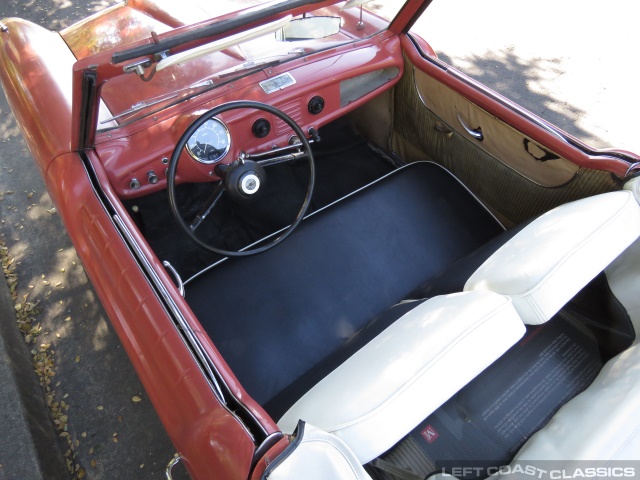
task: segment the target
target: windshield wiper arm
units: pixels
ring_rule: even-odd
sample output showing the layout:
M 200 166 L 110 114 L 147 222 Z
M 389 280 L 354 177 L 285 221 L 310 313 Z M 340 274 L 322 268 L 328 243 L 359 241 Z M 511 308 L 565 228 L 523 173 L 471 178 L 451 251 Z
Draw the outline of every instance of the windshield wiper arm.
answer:
M 281 64 L 281 60 L 272 60 L 270 61 L 253 61 L 247 62 L 241 65 L 230 70 L 225 71 L 220 73 L 216 75 L 218 79 L 223 79 L 232 76 L 234 76 L 239 73 L 249 73 L 258 70 L 260 70 Z
M 221 21 L 214 19 L 211 24 L 171 36 L 161 40 L 157 43 L 150 43 L 113 53 L 112 62 L 117 64 L 143 56 L 163 53 L 170 49 L 192 42 L 200 40 L 216 35 L 220 35 L 238 29 L 267 17 L 273 16 L 311 4 L 319 3 L 323 0 L 289 0 L 267 5 L 263 8 L 245 13 L 236 17 Z
M 178 90 L 149 99 L 138 102 L 133 105 L 128 109 L 100 122 L 100 124 L 108 123 L 146 108 L 160 103 L 178 97 L 182 92 L 213 85 L 214 83 L 210 78 L 208 80 L 194 84 L 190 86 L 179 89 Z

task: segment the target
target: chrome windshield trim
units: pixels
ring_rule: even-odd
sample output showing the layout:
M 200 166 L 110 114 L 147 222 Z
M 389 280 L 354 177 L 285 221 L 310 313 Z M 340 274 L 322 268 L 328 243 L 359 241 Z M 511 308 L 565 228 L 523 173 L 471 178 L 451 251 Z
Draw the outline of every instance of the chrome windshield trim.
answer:
M 226 399 L 216 377 L 220 373 L 214 371 L 214 367 L 210 359 L 206 353 L 202 344 L 178 307 L 171 297 L 167 289 L 155 270 L 120 216 L 117 213 L 113 215 L 113 220 L 140 262 L 144 269 L 160 292 L 192 347 L 198 359 L 202 364 L 211 380 L 216 394 L 221 402 L 226 405 Z
M 182 27 L 183 31 L 169 36 L 156 42 L 146 44 L 113 53 L 111 60 L 114 65 L 143 56 L 159 54 L 191 42 L 200 41 L 216 35 L 222 35 L 241 28 L 254 22 L 280 14 L 288 12 L 293 9 L 322 2 L 322 0 L 280 0 L 267 3 L 256 9 L 252 9 L 239 15 L 239 16 L 221 21 L 215 18 L 208 24 L 188 30 L 190 26 Z

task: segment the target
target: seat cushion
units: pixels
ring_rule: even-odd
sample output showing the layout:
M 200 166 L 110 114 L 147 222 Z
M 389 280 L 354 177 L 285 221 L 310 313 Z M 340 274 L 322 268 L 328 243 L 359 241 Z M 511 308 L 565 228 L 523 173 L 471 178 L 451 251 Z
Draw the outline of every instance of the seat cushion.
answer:
M 625 308 L 628 314 L 636 332 L 640 333 L 640 295 L 637 294 L 640 292 L 640 239 L 638 239 L 607 267 L 605 271 L 612 292 Z M 640 342 L 640 335 L 636 335 L 636 342 Z
M 479 290 L 489 290 L 510 296 L 525 323 L 538 324 L 547 321 L 581 289 L 629 246 L 640 234 L 640 207 L 631 191 L 618 191 L 587 198 L 563 205 L 537 218 L 495 252 L 473 273 L 464 286 L 464 291 Z
M 284 432 L 292 432 L 300 419 L 338 436 L 348 445 L 362 463 L 368 462 L 391 447 L 425 418 L 517 342 L 526 330 L 508 298 L 491 292 L 465 292 L 432 298 L 421 303 L 392 324 L 311 389 L 279 420 L 278 425 Z
M 395 305 L 374 318 L 347 341 L 300 377 L 267 402 L 263 407 L 274 419 L 281 418 L 290 408 L 295 401 L 299 399 L 307 392 L 329 374 L 388 327 L 408 312 L 416 307 L 427 299 L 404 301 Z
M 305 219 L 287 240 L 273 249 L 249 258 L 232 258 L 198 277 L 186 286 L 186 299 L 207 333 L 247 391 L 255 400 L 264 405 L 343 345 L 377 316 L 405 298 L 412 290 L 459 258 L 475 249 L 503 231 L 502 227 L 462 184 L 446 170 L 433 163 L 419 162 L 404 167 Z M 292 397 L 283 400 L 289 408 L 298 398 Z
M 516 456 L 515 461 L 534 460 L 640 460 L 640 345 L 636 344 L 608 362 L 590 386 L 560 409 L 546 426 L 538 432 L 524 445 Z
M 273 462 L 269 464 L 261 478 L 265 480 L 290 480 L 294 479 L 315 480 L 372 480 L 351 450 L 336 436 L 323 431 L 301 421 L 297 427 L 293 441 Z

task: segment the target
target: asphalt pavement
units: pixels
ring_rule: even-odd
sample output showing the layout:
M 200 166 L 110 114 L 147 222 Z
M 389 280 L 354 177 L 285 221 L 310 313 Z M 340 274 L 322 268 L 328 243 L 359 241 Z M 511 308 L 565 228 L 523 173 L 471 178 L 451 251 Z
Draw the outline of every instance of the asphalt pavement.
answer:
M 637 44 L 637 22 L 640 17 L 640 3 L 623 0 L 604 2 L 600 0 L 539 0 L 535 2 L 521 2 L 510 0 L 435 0 L 413 28 L 432 45 L 441 59 L 595 148 L 616 148 L 640 153 L 640 136 L 637 132 L 637 113 L 640 109 L 640 63 L 634 49 Z
M 0 237 L 15 265 L 14 300 L 0 281 L 0 408 L 0 479 L 78 478 L 97 479 L 159 479 L 174 450 L 94 292 L 56 212 L 3 95 L 0 99 Z M 638 18 L 634 2 L 612 2 L 609 9 L 597 11 L 599 2 L 537 2 L 535 11 L 528 10 L 532 5 L 500 0 L 483 2 L 435 0 L 434 15 L 416 25 L 416 30 L 436 48 L 442 58 L 596 147 L 621 147 L 640 152 L 640 137 L 635 134 L 632 115 L 640 108 L 640 95 L 634 94 L 632 86 L 640 79 L 639 68 L 630 51 L 635 43 L 627 36 L 636 30 L 627 24 Z M 6 0 L 0 4 L 0 18 L 19 15 L 55 31 L 114 2 L 96 0 Z M 594 35 L 599 25 L 618 25 L 614 35 Z M 551 15 L 567 14 L 567 20 L 550 22 Z M 511 11 L 518 21 L 504 20 L 502 15 Z M 27 343 L 17 327 L 19 321 L 29 337 Z M 624 76 L 613 67 L 624 65 Z M 52 418 L 46 405 L 56 407 Z M 575 37 L 579 32 L 585 36 L 582 42 Z M 576 66 L 579 74 L 568 72 Z M 38 383 L 44 378 L 44 388 Z
M 16 266 L 16 299 L 7 299 L 7 287 L 0 288 L 0 379 L 0 432 L 0 479 L 27 480 L 69 478 L 102 479 L 164 479 L 164 470 L 175 451 L 102 308 L 50 199 L 34 162 L 24 142 L 5 98 L 0 97 L 0 241 L 5 244 Z M 0 3 L 0 18 L 15 16 L 25 18 L 53 30 L 57 30 L 113 3 L 95 1 L 41 0 L 21 2 L 11 0 Z M 28 319 L 29 343 L 19 334 L 15 315 Z M 24 313 L 25 306 L 39 311 Z M 47 403 L 52 407 L 53 417 L 48 414 Z M 43 390 L 39 383 L 43 378 L 46 384 Z

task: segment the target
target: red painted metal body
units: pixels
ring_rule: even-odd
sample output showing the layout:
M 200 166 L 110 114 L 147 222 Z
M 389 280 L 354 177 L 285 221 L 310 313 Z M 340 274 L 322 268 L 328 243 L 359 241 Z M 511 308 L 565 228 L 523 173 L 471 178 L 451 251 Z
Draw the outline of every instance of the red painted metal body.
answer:
M 77 153 L 68 153 L 58 157 L 51 163 L 46 180 L 50 192 L 92 282 L 153 404 L 178 451 L 184 453 L 184 461 L 194 478 L 247 478 L 255 446 L 240 421 L 221 404 L 214 395 L 198 364 L 180 336 L 166 310 L 137 264 L 93 190 L 82 162 Z
M 73 117 L 72 68 L 77 59 L 59 35 L 18 19 L 6 21 L 9 31 L 2 33 L 0 59 L 5 68 L 1 75 L 7 96 L 63 221 L 91 280 L 160 418 L 193 478 L 249 478 L 256 448 L 254 441 L 240 420 L 220 403 L 194 355 L 177 328 L 166 305 L 162 302 L 93 186 L 81 153 L 75 152 L 72 140 L 77 130 L 77 118 Z M 115 208 L 116 214 L 133 234 L 142 254 L 149 259 L 176 306 L 182 313 L 233 396 L 247 407 L 268 435 L 279 431 L 274 422 L 245 392 L 216 349 L 123 208 L 118 197 L 128 194 L 125 190 L 114 191 L 119 170 L 132 172 L 131 160 L 144 148 L 143 159 L 158 159 L 168 154 L 175 139 L 174 122 L 180 127 L 191 120 L 195 112 L 211 106 L 218 99 L 246 98 L 249 90 L 258 98 L 260 91 L 255 82 L 265 78 L 264 74 L 258 73 L 236 84 L 236 89 L 211 94 L 201 99 L 202 105 L 179 106 L 169 110 L 163 119 L 142 121 L 111 134 L 98 134 L 96 149 L 84 152 L 108 202 Z M 388 33 L 340 50 L 331 51 L 316 59 L 297 62 L 302 81 L 296 90 L 278 99 L 281 106 L 300 95 L 321 92 L 329 101 L 322 118 L 313 118 L 305 111 L 302 123 L 319 127 L 367 100 L 373 93 L 343 108 L 339 104 L 335 90 L 346 69 L 361 74 L 373 68 L 395 66 L 402 75 L 402 59 L 398 39 Z M 82 47 L 73 50 L 80 57 L 88 55 L 88 63 L 110 56 L 109 43 L 91 42 L 85 31 L 72 28 L 62 33 Z M 253 471 L 254 478 L 259 476 L 267 461 L 283 450 L 287 442 L 282 439 L 269 450 Z M 312 84 L 320 69 L 336 63 L 341 66 L 322 84 Z M 117 7 L 103 14 L 108 18 L 118 17 L 120 29 L 125 18 Z M 121 67 L 107 64 L 104 69 L 115 77 L 121 76 Z M 242 137 L 241 131 L 251 119 L 240 117 L 237 135 Z M 127 40 L 135 40 L 143 30 L 129 29 Z M 97 16 L 84 23 L 99 26 L 105 19 Z M 284 140 L 273 136 L 257 147 Z M 136 86 L 141 82 L 134 76 L 122 77 Z M 152 142 L 155 138 L 166 138 L 168 143 Z M 134 99 L 139 90 L 133 88 L 130 94 Z M 79 61 L 74 70 L 82 71 Z M 325 66 L 323 58 L 330 59 Z
M 91 134 L 89 141 L 96 147 L 79 153 L 83 74 L 93 72 L 113 113 L 138 100 L 167 92 L 171 84 L 143 84 L 136 75 L 122 75 L 122 66 L 111 62 L 114 47 L 127 48 L 151 43 L 150 28 L 162 39 L 193 30 L 204 23 L 188 26 L 179 11 L 164 10 L 149 0 L 130 0 L 127 6 L 117 6 L 63 31 L 62 36 L 18 19 L 7 21 L 8 31 L 0 34 L 0 76 L 10 103 L 84 266 L 166 429 L 194 478 L 257 479 L 265 465 L 287 446 L 282 438 L 260 459 L 253 458 L 257 447 L 242 422 L 219 401 L 201 366 L 176 325 L 175 318 L 114 222 L 114 215 L 130 231 L 142 257 L 147 259 L 174 306 L 181 312 L 232 395 L 247 408 L 268 435 L 279 431 L 275 423 L 246 393 L 220 355 L 119 201 L 165 188 L 163 157 L 169 157 L 178 137 L 199 113 L 220 103 L 240 99 L 261 100 L 293 113 L 303 129 L 323 126 L 389 88 L 403 75 L 403 51 L 417 67 L 550 149 L 581 166 L 607 170 L 623 177 L 630 164 L 601 152 L 592 154 L 564 141 L 524 116 L 506 99 L 491 96 L 469 79 L 465 79 L 424 58 L 411 40 L 401 33 L 425 2 L 410 0 L 387 31 L 370 36 L 374 31 L 363 34 L 364 39 L 256 73 L 116 130 Z M 285 144 L 289 137 L 276 129 L 266 138 L 258 140 L 249 133 L 257 113 L 240 111 L 224 117 L 234 140 L 227 162 L 243 151 L 258 151 Z M 398 77 L 348 105 L 340 105 L 340 81 L 381 68 L 398 68 Z M 257 82 L 287 71 L 295 72 L 298 84 L 268 97 Z M 184 181 L 212 181 L 208 168 L 189 161 L 190 169 L 182 173 Z M 142 178 L 149 169 L 160 173 L 158 184 L 146 184 L 134 191 L 129 186 L 130 178 Z M 212 68 L 208 59 L 194 62 L 186 83 L 196 81 Z M 321 94 L 327 102 L 322 115 L 313 115 L 305 109 L 310 97 Z M 217 69 L 242 63 L 232 52 L 219 53 Z M 427 56 L 436 56 L 425 41 L 416 40 Z M 175 48 L 180 52 L 216 37 Z M 329 7 L 334 1 L 328 0 L 313 5 L 313 9 Z M 95 190 L 91 174 L 103 188 L 99 195 Z M 112 35 L 99 31 L 106 25 Z M 257 467 L 251 472 L 253 461 L 258 460 Z
M 61 69 L 59 65 L 72 65 L 75 59 L 58 34 L 49 31 L 31 23 L 16 18 L 4 22 L 9 29 L 0 36 L 1 43 L 0 58 L 2 66 L 1 77 L 9 103 L 31 151 L 43 176 L 46 177 L 49 164 L 57 156 L 71 151 L 71 90 L 68 86 L 72 79 L 71 70 Z M 40 52 L 46 49 L 50 54 L 41 57 Z

